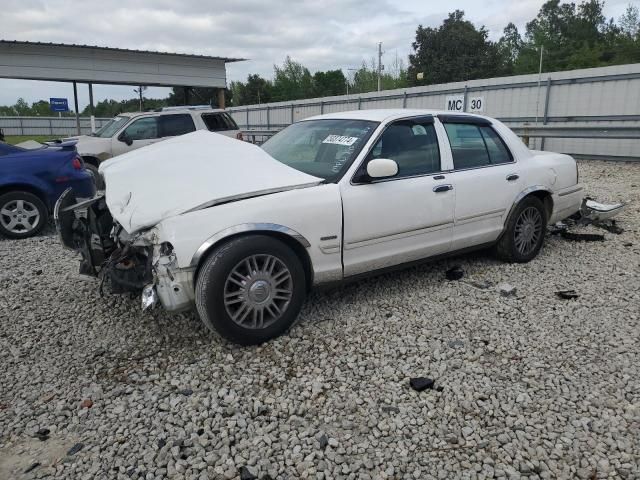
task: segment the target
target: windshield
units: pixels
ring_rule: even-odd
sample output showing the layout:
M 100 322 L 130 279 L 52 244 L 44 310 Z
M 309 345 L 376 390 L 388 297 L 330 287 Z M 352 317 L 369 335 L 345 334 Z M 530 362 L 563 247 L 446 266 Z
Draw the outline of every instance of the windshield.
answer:
M 378 125 L 377 122 L 361 120 L 331 119 L 303 121 L 289 126 L 264 143 L 261 147 L 278 161 L 305 173 L 322 178 L 329 182 L 337 181 L 351 164 Z
M 109 121 L 94 134 L 94 136 L 105 138 L 111 137 L 123 126 L 130 120 L 130 117 L 122 116 L 117 116 Z

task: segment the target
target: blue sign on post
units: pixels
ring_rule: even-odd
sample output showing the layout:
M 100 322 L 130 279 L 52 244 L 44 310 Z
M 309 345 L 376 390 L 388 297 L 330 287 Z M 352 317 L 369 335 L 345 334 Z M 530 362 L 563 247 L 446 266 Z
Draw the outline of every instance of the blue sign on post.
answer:
M 67 98 L 50 98 L 50 107 L 53 112 L 67 112 L 69 111 Z

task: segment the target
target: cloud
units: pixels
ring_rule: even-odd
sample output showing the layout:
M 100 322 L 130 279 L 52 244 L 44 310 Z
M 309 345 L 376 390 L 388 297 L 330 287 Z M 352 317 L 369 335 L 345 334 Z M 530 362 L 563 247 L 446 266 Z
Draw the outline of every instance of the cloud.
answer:
M 287 55 L 302 63 L 312 71 L 359 66 L 363 60 L 368 62 L 376 55 L 377 43 L 381 41 L 386 54 L 383 61 L 390 64 L 396 53 L 406 61 L 418 25 L 437 26 L 454 8 L 464 9 L 469 19 L 478 25 L 486 25 L 496 40 L 508 22 L 512 21 L 521 27 L 536 14 L 544 0 L 483 0 L 459 0 L 455 3 L 437 2 L 433 0 L 318 0 L 312 1 L 290 0 L 237 0 L 232 2 L 192 0 L 101 0 L 3 0 L 0 22 L 0 35 L 3 39 L 68 43 L 246 58 L 250 61 L 227 65 L 229 80 L 244 80 L 249 73 L 259 73 L 266 77 L 272 77 L 274 64 L 280 64 Z M 55 95 L 68 88 L 64 85 L 13 80 L 0 80 L 0 104 L 10 104 L 23 95 L 29 102 Z M 133 93 L 129 87 L 96 87 L 96 100 L 111 96 L 115 98 L 131 98 Z M 626 0 L 608 0 L 607 4 L 619 9 Z M 150 94 L 165 95 L 166 89 L 152 89 Z M 81 96 L 81 107 L 88 101 L 84 92 Z

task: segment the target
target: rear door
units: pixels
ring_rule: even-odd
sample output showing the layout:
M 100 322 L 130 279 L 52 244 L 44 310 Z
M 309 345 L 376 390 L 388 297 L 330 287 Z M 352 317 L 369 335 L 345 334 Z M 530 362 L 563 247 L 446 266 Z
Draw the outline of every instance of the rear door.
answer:
M 160 137 L 163 139 L 181 135 L 195 131 L 196 129 L 192 116 L 188 113 L 179 113 L 177 114 L 164 114 L 160 115 L 159 125 Z
M 490 121 L 483 118 L 465 116 L 441 115 L 440 119 L 444 125 L 453 160 L 453 170 L 449 175 L 456 193 L 452 250 L 457 250 L 490 242 L 496 240 L 502 231 L 505 219 L 515 198 L 523 188 L 520 167 L 505 143 L 491 125 Z

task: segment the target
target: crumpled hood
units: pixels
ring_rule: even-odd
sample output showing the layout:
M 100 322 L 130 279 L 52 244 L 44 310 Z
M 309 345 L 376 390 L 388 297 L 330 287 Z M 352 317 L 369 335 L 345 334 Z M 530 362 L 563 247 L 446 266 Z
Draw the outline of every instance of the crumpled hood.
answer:
M 102 163 L 99 169 L 105 179 L 106 189 L 106 203 L 113 217 L 130 233 L 154 226 L 162 220 L 189 211 L 243 198 L 308 186 L 317 185 L 322 179 L 300 172 L 277 161 L 258 146 L 204 130 L 194 132 L 154 144 L 116 157 Z

